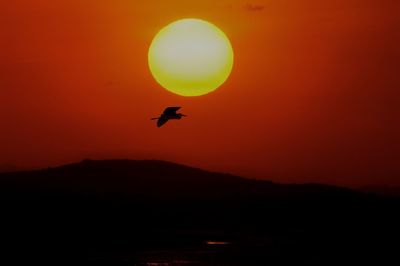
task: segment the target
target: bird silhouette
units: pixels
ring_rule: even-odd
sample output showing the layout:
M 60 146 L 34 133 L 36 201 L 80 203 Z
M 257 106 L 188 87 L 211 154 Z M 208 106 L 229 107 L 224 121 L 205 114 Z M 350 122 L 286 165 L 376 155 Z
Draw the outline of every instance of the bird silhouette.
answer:
M 150 119 L 153 120 L 157 120 L 157 126 L 160 127 L 162 126 L 170 120 L 173 119 L 181 119 L 182 117 L 186 117 L 186 115 L 179 113 L 176 112 L 180 109 L 182 108 L 180 107 L 167 107 L 164 111 L 160 116 L 160 117 Z

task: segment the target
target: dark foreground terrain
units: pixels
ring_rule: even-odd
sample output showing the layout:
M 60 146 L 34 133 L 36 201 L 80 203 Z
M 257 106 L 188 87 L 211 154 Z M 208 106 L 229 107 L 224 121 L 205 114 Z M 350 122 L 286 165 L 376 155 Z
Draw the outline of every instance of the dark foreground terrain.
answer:
M 0 265 L 138 265 L 158 266 L 181 265 L 343 265 L 361 265 L 367 263 L 374 265 L 400 265 L 400 221 L 398 217 L 400 202 L 397 198 L 387 198 L 340 188 L 321 185 L 284 185 L 246 179 L 224 174 L 213 173 L 161 161 L 134 161 L 124 160 L 96 161 L 86 160 L 80 163 L 36 171 L 0 174 L 1 246 Z

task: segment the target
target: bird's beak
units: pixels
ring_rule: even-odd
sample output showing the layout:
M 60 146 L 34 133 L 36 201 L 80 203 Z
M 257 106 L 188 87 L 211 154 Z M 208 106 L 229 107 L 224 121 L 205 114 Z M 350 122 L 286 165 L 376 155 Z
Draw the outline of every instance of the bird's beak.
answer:
M 187 117 L 187 115 L 181 114 L 183 117 Z

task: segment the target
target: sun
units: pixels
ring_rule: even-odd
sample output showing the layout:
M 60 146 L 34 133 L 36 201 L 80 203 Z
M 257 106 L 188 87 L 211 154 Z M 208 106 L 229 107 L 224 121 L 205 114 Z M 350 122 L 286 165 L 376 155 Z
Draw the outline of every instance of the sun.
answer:
M 153 40 L 149 49 L 148 56 L 148 60 L 150 71 L 157 82 L 163 87 L 169 91 L 176 94 L 189 97 L 205 95 L 215 90 L 223 84 L 228 78 L 233 68 L 234 54 L 231 43 L 225 33 L 214 25 L 206 21 L 198 19 L 183 19 L 172 23 L 160 30 Z

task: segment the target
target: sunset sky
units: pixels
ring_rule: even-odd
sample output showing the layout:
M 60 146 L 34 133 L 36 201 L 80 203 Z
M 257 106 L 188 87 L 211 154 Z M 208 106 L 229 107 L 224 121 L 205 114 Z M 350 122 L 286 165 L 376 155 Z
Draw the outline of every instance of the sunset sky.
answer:
M 176 0 L 172 1 L 96 0 L 15 0 L 0 2 L 0 164 L 11 164 L 29 168 L 58 165 L 87 158 L 100 159 L 122 158 L 167 160 L 211 170 L 282 182 L 315 182 L 349 186 L 372 185 L 400 185 L 400 0 L 284 0 L 278 1 Z M 149 71 L 147 53 L 152 40 L 159 30 L 168 24 L 181 18 L 199 18 L 211 22 L 224 31 L 231 41 L 235 55 L 233 71 L 227 82 L 213 93 L 198 97 L 184 97 L 172 94 L 158 85 Z M 170 122 L 159 130 L 150 118 L 158 115 L 167 106 L 183 106 L 182 112 L 190 116 L 184 120 Z

